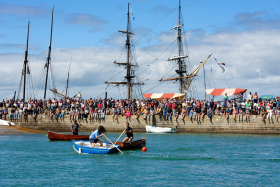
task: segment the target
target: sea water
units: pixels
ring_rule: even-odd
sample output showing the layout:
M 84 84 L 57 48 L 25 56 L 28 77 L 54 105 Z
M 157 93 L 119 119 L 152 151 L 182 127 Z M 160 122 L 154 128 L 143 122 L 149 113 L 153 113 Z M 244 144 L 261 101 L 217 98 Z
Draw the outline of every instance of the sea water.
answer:
M 20 135 L 8 136 L 0 136 L 0 186 L 116 186 L 185 186 L 189 185 L 200 186 L 211 186 L 215 185 L 224 186 L 280 186 L 280 136 L 274 135 L 244 135 L 222 134 L 189 134 L 185 133 L 163 134 L 134 133 L 134 139 L 146 138 L 148 151 L 144 152 L 137 150 L 123 151 L 123 156 L 119 153 L 106 155 L 93 155 L 79 154 L 74 150 L 71 141 L 49 141 L 45 134 Z M 106 136 L 113 141 L 117 139 L 120 133 L 106 133 Z

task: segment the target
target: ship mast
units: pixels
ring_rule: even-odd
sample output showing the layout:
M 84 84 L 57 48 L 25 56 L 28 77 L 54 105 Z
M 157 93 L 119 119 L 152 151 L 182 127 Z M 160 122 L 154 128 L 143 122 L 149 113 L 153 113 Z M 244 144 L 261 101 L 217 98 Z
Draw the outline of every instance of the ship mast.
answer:
M 136 85 L 144 85 L 144 83 L 139 83 L 133 82 L 133 78 L 135 77 L 134 72 L 134 67 L 138 66 L 133 64 L 132 64 L 130 60 L 131 52 L 131 42 L 130 35 L 134 35 L 133 34 L 130 30 L 130 22 L 129 7 L 129 3 L 128 3 L 127 22 L 127 27 L 126 31 L 119 30 L 118 32 L 120 32 L 124 34 L 126 34 L 126 42 L 127 56 L 126 63 L 122 63 L 114 62 L 116 64 L 120 66 L 124 66 L 127 70 L 126 76 L 125 77 L 126 81 L 124 82 L 104 82 L 107 84 L 114 84 L 118 85 L 121 84 L 125 84 L 127 85 L 128 93 L 128 97 L 126 98 L 130 99 L 132 98 L 133 86 Z
M 178 25 L 174 26 L 172 29 L 178 30 L 177 43 L 178 41 L 178 57 L 170 58 L 169 57 L 168 61 L 173 61 L 173 60 L 177 61 L 178 65 L 178 70 L 175 70 L 179 77 L 176 79 L 179 79 L 179 89 L 180 93 L 183 93 L 184 91 L 184 82 L 185 80 L 181 77 L 185 77 L 184 76 L 186 72 L 186 64 L 184 60 L 184 58 L 189 57 L 186 55 L 184 55 L 182 39 L 181 28 L 183 25 L 181 21 L 181 0 L 179 0 L 179 10 L 178 21 Z M 171 79 L 164 79 L 166 80 L 160 80 L 162 81 L 166 81 Z
M 69 77 L 70 68 L 71 64 L 72 56 L 71 58 L 68 72 L 67 84 L 66 87 L 66 94 L 65 94 L 67 98 L 67 92 L 68 94 L 67 90 L 68 91 Z
M 29 20 L 28 24 L 27 41 L 25 55 L 23 67 L 21 74 L 20 84 L 17 98 L 18 100 L 20 97 L 21 90 L 22 84 L 22 80 L 23 82 L 23 101 L 25 101 L 25 97 L 26 83 L 26 74 L 30 74 L 30 71 L 28 65 L 28 48 L 29 34 L 29 30 L 30 22 Z
M 47 62 L 45 66 L 47 68 L 46 75 L 45 86 L 44 95 L 44 99 L 46 99 L 47 82 L 48 80 L 48 73 L 51 60 L 51 51 L 52 37 L 53 21 L 53 17 L 54 5 L 52 9 L 52 13 L 51 28 L 50 43 L 49 49 L 48 53 Z
M 23 93 L 23 101 L 25 101 L 25 96 L 26 82 L 27 66 L 28 61 L 27 57 L 28 59 L 28 45 L 29 35 L 29 31 L 30 21 L 28 22 L 28 26 L 27 41 L 25 54 L 24 67 L 23 72 L 24 78 Z

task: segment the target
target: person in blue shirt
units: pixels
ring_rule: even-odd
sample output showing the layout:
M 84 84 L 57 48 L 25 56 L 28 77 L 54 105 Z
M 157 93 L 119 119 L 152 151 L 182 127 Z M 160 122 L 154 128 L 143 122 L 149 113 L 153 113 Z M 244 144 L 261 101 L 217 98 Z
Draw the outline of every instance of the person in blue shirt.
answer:
M 230 110 L 228 107 L 226 110 L 226 120 L 228 121 L 229 120 Z
M 101 124 L 97 130 L 96 130 L 90 135 L 89 140 L 93 148 L 94 146 L 95 148 L 95 143 L 99 143 L 101 148 L 102 146 L 103 148 L 103 145 L 102 141 L 101 141 L 97 138 L 105 138 L 102 136 L 106 136 L 105 135 L 106 130 Z
M 8 115 L 8 108 L 5 108 L 3 118 L 4 116 L 4 120 L 6 120 L 6 116 Z

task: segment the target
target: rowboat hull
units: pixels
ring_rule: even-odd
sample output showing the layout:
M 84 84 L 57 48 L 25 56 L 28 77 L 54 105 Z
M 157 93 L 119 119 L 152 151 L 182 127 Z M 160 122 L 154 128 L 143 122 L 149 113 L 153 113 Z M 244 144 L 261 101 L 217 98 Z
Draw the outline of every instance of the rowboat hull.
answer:
M 3 120 L 0 119 L 0 125 L 8 126 L 12 126 L 13 125 L 14 127 L 15 124 L 14 123 L 9 121 Z
M 76 140 L 78 141 L 72 140 L 74 150 L 79 153 L 82 154 L 108 154 L 117 153 L 120 151 L 115 147 L 117 146 L 120 150 L 121 146 L 115 145 L 114 146 L 111 144 L 106 143 L 106 146 L 100 147 L 96 147 L 94 148 L 90 147 L 90 143 L 87 139 L 86 141 Z
M 148 126 L 146 124 L 146 131 L 149 133 L 175 133 L 177 132 L 177 128 L 165 127 Z
M 139 149 L 140 149 L 146 145 L 146 139 L 138 139 L 140 140 L 132 141 L 131 144 L 128 142 L 125 143 L 121 142 L 117 142 L 116 144 L 122 147 L 121 148 L 122 150 L 126 150 Z M 114 141 L 113 143 L 115 143 Z
M 74 135 L 68 134 L 56 133 L 49 131 L 48 132 L 48 137 L 50 141 L 59 140 L 63 140 L 67 141 L 74 140 L 89 140 L 89 136 L 91 135 Z

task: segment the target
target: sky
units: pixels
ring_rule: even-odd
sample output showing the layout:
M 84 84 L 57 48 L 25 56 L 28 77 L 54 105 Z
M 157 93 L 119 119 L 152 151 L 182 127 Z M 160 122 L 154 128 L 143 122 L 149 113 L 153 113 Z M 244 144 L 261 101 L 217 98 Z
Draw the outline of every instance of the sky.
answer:
M 126 72 L 124 68 L 114 65 L 114 61 L 125 62 L 125 36 L 117 31 L 126 29 L 126 17 L 128 9 L 128 3 L 135 19 L 131 19 L 131 29 L 133 33 L 133 54 L 134 60 L 139 66 L 136 73 L 139 80 L 145 84 L 140 91 L 135 92 L 133 96 L 141 98 L 141 93 L 174 93 L 179 91 L 177 81 L 166 82 L 162 83 L 159 79 L 174 77 L 177 66 L 175 62 L 166 61 L 167 59 L 178 55 L 177 31 L 171 30 L 178 23 L 179 0 L 145 0 L 117 1 L 113 0 L 101 1 L 82 0 L 84 1 L 51 0 L 23 1 L 19 0 L 7 1 L 0 0 L 0 98 L 9 99 L 13 97 L 15 90 L 17 98 L 19 89 L 26 47 L 28 20 L 30 24 L 28 58 L 28 63 L 31 74 L 27 80 L 27 97 L 43 98 L 43 92 L 46 72 L 44 68 L 50 43 L 51 17 L 52 8 L 54 5 L 54 17 L 51 59 L 52 75 L 48 80 L 48 90 L 55 86 L 57 91 L 65 94 L 66 90 L 67 73 L 70 71 L 68 92 L 71 97 L 80 92 L 84 98 L 103 98 L 106 91 L 109 97 L 120 98 L 126 98 L 127 90 L 125 86 L 105 85 L 105 81 L 123 81 Z M 220 62 L 226 64 L 226 75 L 223 74 L 212 56 L 205 65 L 205 76 L 206 88 L 245 88 L 260 95 L 280 95 L 279 55 L 280 47 L 280 1 L 276 0 L 263 1 L 259 0 L 239 0 L 231 1 L 211 0 L 207 1 L 197 0 L 181 0 L 183 25 L 183 34 L 184 53 L 189 56 L 186 60 L 188 73 L 192 72 L 199 64 L 211 54 Z M 203 68 L 194 79 L 188 95 L 201 99 L 205 97 L 204 86 L 205 88 Z M 55 97 L 51 92 L 47 90 L 47 97 Z M 19 97 L 22 98 L 22 89 Z

